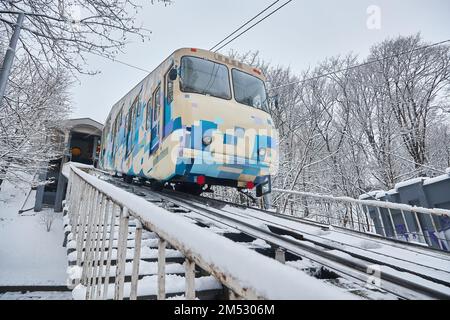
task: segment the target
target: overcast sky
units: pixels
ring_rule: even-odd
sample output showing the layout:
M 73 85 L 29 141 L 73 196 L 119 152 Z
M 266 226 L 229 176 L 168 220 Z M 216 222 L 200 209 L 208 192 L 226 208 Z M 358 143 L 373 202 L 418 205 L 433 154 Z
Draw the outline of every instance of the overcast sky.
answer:
M 421 32 L 425 41 L 434 42 L 450 39 L 450 0 L 387 0 L 381 1 L 367 0 L 294 0 L 286 6 L 220 51 L 225 54 L 230 48 L 244 52 L 250 50 L 259 50 L 262 58 L 275 65 L 289 66 L 298 73 L 310 66 L 314 66 L 326 57 L 353 52 L 364 58 L 372 45 L 389 37 L 393 37 Z M 152 70 L 175 49 L 183 47 L 195 47 L 208 49 L 257 13 L 274 1 L 271 0 L 174 0 L 172 5 L 166 7 L 160 4 L 150 5 L 150 0 L 145 0 L 142 12 L 137 16 L 145 27 L 152 30 L 151 40 L 144 43 L 137 41 L 129 45 L 117 59 L 130 63 L 148 70 Z M 97 56 L 88 57 L 89 69 L 101 70 L 100 74 L 93 76 L 79 76 L 79 82 L 75 83 L 72 92 L 74 111 L 72 118 L 89 117 L 103 123 L 114 103 L 119 99 L 147 74 L 146 73 Z M 372 28 L 368 28 L 367 23 L 376 17 L 371 10 L 369 15 L 366 11 L 376 5 L 380 10 L 380 28 L 376 28 L 377 24 L 371 24 Z

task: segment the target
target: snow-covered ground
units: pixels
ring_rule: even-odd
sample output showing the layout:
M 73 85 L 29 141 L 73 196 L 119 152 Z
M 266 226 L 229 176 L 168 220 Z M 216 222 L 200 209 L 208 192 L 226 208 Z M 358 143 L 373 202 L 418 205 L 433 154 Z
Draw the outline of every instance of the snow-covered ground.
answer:
M 35 191 L 30 191 L 30 187 L 25 183 L 18 185 L 13 185 L 6 180 L 1 184 L 0 195 L 0 286 L 31 286 L 35 285 L 46 286 L 64 286 L 66 282 L 67 255 L 65 249 L 62 245 L 64 239 L 62 221 L 62 215 L 58 213 L 53 213 L 53 209 L 45 209 L 41 212 L 27 211 L 21 214 L 18 213 L 20 209 L 28 209 L 34 206 Z M 45 225 L 41 222 L 43 214 L 56 214 L 51 230 L 47 233 Z M 0 299 L 10 298 L 14 299 L 14 294 L 1 295 Z
M 42 291 L 36 291 L 34 292 L 28 292 L 24 293 L 18 292 L 7 292 L 3 294 L 0 294 L 0 300 L 72 300 L 72 291 L 65 292 L 61 292 L 49 291 L 50 292 Z

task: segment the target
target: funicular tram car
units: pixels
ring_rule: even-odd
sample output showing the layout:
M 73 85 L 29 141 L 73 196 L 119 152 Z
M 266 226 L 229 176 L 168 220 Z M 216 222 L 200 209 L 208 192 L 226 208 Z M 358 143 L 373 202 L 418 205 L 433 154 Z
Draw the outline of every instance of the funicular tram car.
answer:
M 134 177 L 149 182 L 152 188 L 158 190 L 169 184 L 181 191 L 198 194 L 215 185 L 227 186 L 242 189 L 255 189 L 258 197 L 270 192 L 270 175 L 274 172 L 278 155 L 276 133 L 271 116 L 266 112 L 268 101 L 265 85 L 265 79 L 259 70 L 219 54 L 204 50 L 192 48 L 182 48 L 174 52 L 112 107 L 104 127 L 99 165 L 103 169 L 115 174 L 121 175 L 130 183 Z

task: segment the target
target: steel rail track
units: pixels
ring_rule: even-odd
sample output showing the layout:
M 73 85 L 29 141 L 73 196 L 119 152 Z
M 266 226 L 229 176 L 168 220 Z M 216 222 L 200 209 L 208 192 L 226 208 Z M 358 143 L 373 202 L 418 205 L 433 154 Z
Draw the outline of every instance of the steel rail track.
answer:
M 321 223 L 304 218 L 274 212 L 244 205 L 230 202 L 224 200 L 200 196 L 191 196 L 195 199 L 202 200 L 202 199 L 245 209 L 250 209 L 284 219 L 288 219 L 297 222 L 322 227 L 327 227 L 331 226 L 335 232 L 361 238 L 361 239 L 366 240 L 369 238 L 374 241 L 387 245 L 394 246 L 400 249 L 406 249 L 421 254 L 436 258 L 448 260 L 450 263 L 450 253 L 436 248 L 426 246 L 412 242 L 407 242 L 402 240 L 391 238 L 387 239 L 377 234 L 367 233 L 357 230 L 353 230 L 343 227 Z
M 359 247 L 354 245 L 324 237 L 316 234 L 312 234 L 306 231 L 300 231 L 288 226 L 272 221 L 259 217 L 252 216 L 252 218 L 262 221 L 271 225 L 276 225 L 292 232 L 301 232 L 302 236 L 308 235 L 314 238 L 320 238 L 327 242 L 332 242 L 340 246 L 352 247 L 358 250 L 363 250 Z M 442 281 L 412 270 L 404 268 L 400 268 L 395 265 L 388 264 L 387 262 L 383 262 L 385 265 L 400 271 L 411 273 L 422 277 L 428 280 L 442 284 L 446 286 L 450 286 L 450 273 L 446 270 L 414 262 L 415 265 L 442 272 L 448 273 L 448 281 Z M 379 263 L 378 260 L 368 258 L 367 256 L 358 255 L 357 253 L 351 252 L 340 248 L 339 250 L 353 256 L 354 257 L 370 261 L 374 263 Z M 374 252 L 374 254 L 388 258 L 394 259 L 408 263 L 413 263 L 412 261 L 379 252 Z M 336 247 L 310 239 L 304 239 L 333 250 Z M 206 205 L 210 202 L 211 198 L 198 197 L 195 200 Z M 242 217 L 246 217 L 245 213 L 239 214 L 220 207 L 220 210 L 236 215 L 241 215 Z M 430 256 L 437 259 L 449 260 L 445 256 L 445 252 L 441 251 L 445 257 L 439 257 L 434 255 Z M 321 224 L 312 224 L 321 228 L 329 228 L 329 225 Z M 371 240 L 373 241 L 381 243 L 385 245 L 393 245 L 386 241 L 381 241 Z M 286 216 L 277 214 L 273 216 L 284 220 Z M 397 248 L 403 250 L 410 250 L 404 246 L 394 246 Z M 350 232 L 339 232 L 346 235 L 355 236 Z M 303 223 L 303 220 L 289 219 L 298 223 Z M 357 237 L 363 240 L 367 240 L 368 239 L 358 235 Z M 270 211 L 257 210 L 263 213 L 270 213 Z M 243 208 L 253 210 L 254 208 L 244 206 Z M 227 205 L 233 206 L 233 203 L 227 203 Z M 183 195 L 179 193 L 178 197 L 183 197 Z M 419 254 L 423 253 L 415 251 Z M 215 202 L 215 199 L 211 200 Z
M 319 246 L 323 248 L 324 246 L 308 239 L 307 242 L 313 243 L 315 246 L 311 246 L 296 239 L 287 238 L 273 233 L 238 219 L 227 216 L 213 210 L 203 208 L 189 200 L 181 199 L 178 197 L 168 196 L 161 194 L 168 201 L 175 201 L 176 204 L 189 208 L 199 214 L 209 218 L 214 215 L 220 222 L 238 230 L 246 234 L 263 240 L 273 245 L 284 249 L 298 256 L 307 258 L 320 264 L 330 269 L 339 274 L 344 274 L 360 281 L 367 282 L 370 278 L 370 274 L 366 273 L 373 263 L 367 264 L 367 259 L 355 258 L 349 259 L 316 247 Z M 408 299 L 413 298 L 418 298 L 416 293 L 430 298 L 445 299 L 450 299 L 450 295 L 415 282 L 401 278 L 395 275 L 387 273 L 383 273 L 383 280 L 384 286 L 380 288 L 402 298 Z M 406 295 L 403 293 L 404 289 L 408 289 L 412 292 Z M 380 265 L 386 265 L 384 262 L 374 261 Z M 331 248 L 338 251 L 343 251 L 338 248 Z M 409 271 L 404 271 L 410 273 Z
M 218 212 L 220 209 L 215 209 L 204 208 L 196 202 L 194 198 L 201 198 L 210 201 L 222 201 L 209 198 L 187 196 L 176 192 L 171 192 L 157 193 L 136 185 L 132 185 L 126 184 L 113 178 L 114 182 L 122 187 L 126 187 L 136 189 L 137 186 L 144 194 L 158 196 L 163 200 L 191 211 L 198 215 L 202 216 L 209 220 L 213 220 L 221 224 L 237 230 L 252 237 L 261 239 L 273 245 L 271 246 L 282 248 L 291 253 L 297 256 L 306 258 L 316 262 L 342 276 L 352 278 L 365 283 L 370 279 L 371 275 L 367 273 L 368 269 L 374 263 L 391 267 L 385 263 L 377 260 L 371 260 L 366 257 L 360 256 L 348 258 L 339 255 L 329 251 L 323 251 L 327 249 L 347 253 L 341 249 L 331 246 L 327 246 L 322 243 L 309 239 L 302 241 L 285 237 L 243 221 Z M 380 290 L 388 292 L 402 299 L 432 298 L 443 299 L 450 299 L 450 295 L 446 293 L 386 272 L 383 275 L 383 284 Z M 278 225 L 284 229 L 291 234 L 296 230 L 289 230 L 286 226 Z M 239 216 L 239 214 L 231 212 L 226 213 Z M 404 271 L 413 274 L 409 269 Z M 299 237 L 304 237 L 299 232 Z M 414 275 L 423 278 L 422 275 Z
M 387 239 L 378 234 L 368 233 L 356 230 L 352 230 L 344 227 L 332 225 L 325 224 L 321 224 L 304 218 L 296 217 L 278 213 L 274 213 L 269 211 L 262 211 L 264 212 L 273 215 L 273 216 L 301 223 L 307 223 L 325 226 L 331 226 L 335 232 L 348 235 L 359 238 L 365 241 L 368 237 L 372 241 L 374 241 L 384 245 L 388 245 L 393 246 L 400 249 L 406 249 L 410 251 L 413 251 L 418 254 L 424 255 L 435 258 L 446 260 L 450 262 L 450 253 L 436 248 L 430 247 L 416 243 L 412 242 L 408 242 L 397 239 L 391 238 Z M 249 209 L 255 209 L 254 207 Z

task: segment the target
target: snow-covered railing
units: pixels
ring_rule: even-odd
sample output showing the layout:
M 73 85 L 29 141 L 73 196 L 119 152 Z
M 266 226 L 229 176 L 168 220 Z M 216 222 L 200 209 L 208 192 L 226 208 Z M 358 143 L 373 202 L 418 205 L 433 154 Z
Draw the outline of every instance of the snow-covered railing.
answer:
M 279 213 L 287 214 L 328 224 L 345 227 L 364 232 L 378 233 L 382 236 L 410 242 L 419 242 L 445 250 L 449 250 L 450 244 L 450 230 L 445 231 L 442 227 L 438 229 L 438 225 L 448 222 L 450 218 L 450 210 L 436 208 L 432 209 L 378 200 L 365 200 L 346 197 L 339 197 L 300 191 L 278 189 L 274 188 L 272 196 L 276 201 L 274 206 Z
M 73 164 L 67 164 L 63 172 L 69 180 L 65 204 L 65 209 L 68 215 L 72 237 L 71 242 L 76 241 L 76 267 L 80 276 L 75 288 L 86 299 L 128 298 L 135 299 L 140 295 L 138 276 L 141 249 L 142 229 L 147 230 L 157 235 L 158 246 L 156 295 L 158 299 L 166 299 L 166 247 L 178 250 L 185 259 L 185 299 L 195 299 L 196 290 L 195 265 L 217 279 L 228 290 L 230 298 L 260 299 L 350 299 L 354 297 L 340 289 L 309 276 L 305 273 L 261 255 L 226 238 L 204 229 L 175 214 L 153 204 L 138 196 L 125 191 L 102 180 L 78 168 Z M 131 283 L 124 292 L 124 285 L 127 250 L 127 238 L 130 232 L 134 232 L 134 247 L 132 264 Z M 108 295 L 110 269 L 115 269 L 114 295 Z M 117 246 L 116 265 L 111 265 L 113 246 Z M 129 219 L 136 219 L 136 229 L 129 230 Z M 119 236 L 116 242 L 113 237 L 117 231 Z M 120 226 L 116 231 L 116 218 Z

